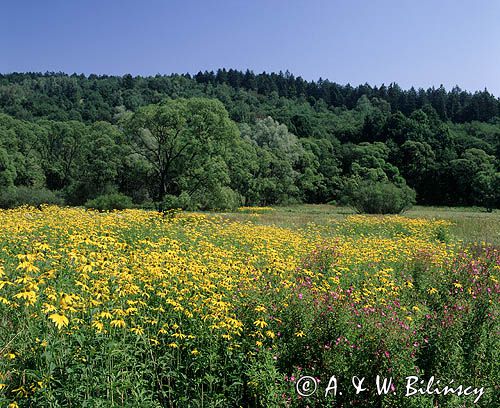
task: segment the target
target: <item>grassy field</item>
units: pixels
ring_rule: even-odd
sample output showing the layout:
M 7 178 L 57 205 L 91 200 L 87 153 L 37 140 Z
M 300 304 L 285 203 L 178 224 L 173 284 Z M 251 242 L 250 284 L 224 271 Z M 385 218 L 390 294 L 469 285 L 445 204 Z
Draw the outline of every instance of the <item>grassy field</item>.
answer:
M 500 245 L 500 211 L 496 210 L 490 213 L 481 208 L 441 207 L 416 206 L 402 215 L 411 218 L 440 219 L 449 221 L 453 224 L 449 228 L 450 233 L 454 239 L 461 240 L 466 243 L 477 242 L 486 242 L 496 245 Z M 257 224 L 274 225 L 289 228 L 303 227 L 310 223 L 325 225 L 344 219 L 349 215 L 353 215 L 354 211 L 347 207 L 340 207 L 329 205 L 297 205 L 291 206 L 273 207 L 272 211 L 240 213 L 227 213 L 222 215 L 228 219 L 239 221 L 251 221 Z
M 160 213 L 138 209 L 103 213 L 77 208 L 41 207 L 0 211 L 0 407 L 194 407 L 360 407 L 455 408 L 467 406 L 494 408 L 500 394 L 500 292 L 499 213 L 419 207 L 402 216 L 354 216 L 348 209 L 329 206 L 303 205 L 273 208 L 245 208 L 233 213 Z M 435 375 L 444 385 L 453 382 L 477 391 L 472 395 L 405 395 L 405 379 L 409 376 L 416 376 L 425 382 Z M 378 395 L 373 384 L 376 375 L 395 379 L 386 395 Z M 349 385 L 352 378 L 364 378 L 372 386 L 359 396 Z M 333 375 L 338 380 L 340 393 L 324 394 Z M 492 244 L 473 244 L 474 239 Z

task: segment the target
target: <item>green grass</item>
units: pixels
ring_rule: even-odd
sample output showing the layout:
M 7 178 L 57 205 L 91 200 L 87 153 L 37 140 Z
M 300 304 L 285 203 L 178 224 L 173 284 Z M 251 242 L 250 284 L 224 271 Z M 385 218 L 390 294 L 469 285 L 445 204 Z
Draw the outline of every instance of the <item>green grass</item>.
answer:
M 414 218 L 442 219 L 451 221 L 453 224 L 450 231 L 454 238 L 466 242 L 486 242 L 496 245 L 500 245 L 500 210 L 489 213 L 483 209 L 474 207 L 434 207 L 416 206 L 402 215 Z M 355 213 L 351 208 L 323 204 L 317 205 L 306 204 L 302 205 L 282 206 L 274 207 L 274 211 L 260 214 L 236 213 L 223 213 L 223 217 L 236 221 L 251 221 L 257 224 L 274 225 L 290 228 L 299 228 L 311 223 L 322 225 L 327 225 L 333 221 L 337 221 Z

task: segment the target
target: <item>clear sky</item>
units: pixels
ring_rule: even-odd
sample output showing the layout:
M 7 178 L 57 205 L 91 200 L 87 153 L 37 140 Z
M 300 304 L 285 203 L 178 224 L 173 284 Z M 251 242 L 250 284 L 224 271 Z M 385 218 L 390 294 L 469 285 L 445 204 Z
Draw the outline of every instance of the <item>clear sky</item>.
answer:
M 500 0 L 490 0 L 222 0 L 23 0 L 12 1 L 0 0 L 0 72 L 55 71 L 84 73 L 150 75 L 214 70 L 221 67 L 254 70 L 254 72 L 287 70 L 308 80 L 322 78 L 341 83 L 381 85 L 397 82 L 404 88 L 438 86 L 442 84 L 449 88 L 456 84 L 471 91 L 485 88 L 500 97 Z

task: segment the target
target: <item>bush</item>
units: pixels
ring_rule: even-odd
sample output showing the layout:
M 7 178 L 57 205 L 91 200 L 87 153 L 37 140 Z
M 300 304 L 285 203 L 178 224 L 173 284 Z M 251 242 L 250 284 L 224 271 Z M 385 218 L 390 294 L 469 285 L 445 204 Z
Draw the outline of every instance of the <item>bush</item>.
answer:
M 133 207 L 132 199 L 128 196 L 120 193 L 112 193 L 99 196 L 91 200 L 89 200 L 85 203 L 85 207 L 95 209 L 101 211 L 109 211 L 114 209 L 121 210 Z
M 138 208 L 145 210 L 157 210 L 158 208 L 158 204 L 153 201 L 149 199 L 147 200 L 139 203 L 135 205 Z M 133 202 L 135 201 L 132 198 Z
M 163 200 L 160 204 L 160 210 L 182 209 L 183 210 L 194 210 L 196 206 L 187 192 L 182 192 L 179 196 L 171 195 L 166 195 Z
M 45 188 L 37 188 L 26 186 L 22 186 L 12 187 L 14 186 L 3 189 L 0 193 L 0 208 L 12 208 L 24 205 L 34 206 L 37 207 L 43 204 L 63 205 L 65 201 L 54 192 Z
M 389 182 L 382 182 L 364 181 L 356 185 L 353 185 L 347 188 L 346 194 L 345 198 L 348 204 L 355 208 L 357 212 L 361 213 L 378 214 L 398 214 L 410 208 L 415 202 L 416 195 L 414 190 L 406 185 L 399 186 Z
M 186 192 L 182 192 L 179 196 L 171 195 L 166 195 L 160 206 L 160 210 L 178 209 L 194 211 L 195 210 L 234 210 L 240 206 L 242 202 L 242 196 L 228 187 L 221 187 L 211 190 L 210 192 L 202 191 L 191 196 Z
M 204 193 L 198 194 L 194 198 L 199 206 L 203 210 L 235 210 L 241 205 L 243 201 L 241 195 L 228 187 L 221 187 L 211 190 L 209 194 Z

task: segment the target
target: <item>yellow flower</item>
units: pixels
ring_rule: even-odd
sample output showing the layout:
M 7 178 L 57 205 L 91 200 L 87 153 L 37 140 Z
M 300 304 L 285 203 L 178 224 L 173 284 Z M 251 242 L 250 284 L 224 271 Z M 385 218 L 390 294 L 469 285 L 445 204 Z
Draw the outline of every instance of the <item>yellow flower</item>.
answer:
M 39 272 L 40 270 L 38 267 L 27 261 L 24 261 L 19 264 L 16 269 L 18 270 L 20 269 L 24 270 L 28 272 Z
M 60 314 L 54 313 L 49 316 L 49 319 L 53 321 L 57 327 L 58 329 L 62 329 L 64 327 L 68 326 L 69 322 L 69 319 L 65 316 Z
M 37 298 L 36 292 L 34 291 L 24 291 L 26 292 L 21 292 L 14 295 L 14 299 L 15 298 L 19 299 L 20 298 L 25 300 L 27 304 L 31 304 L 32 305 L 36 302 Z
M 102 319 L 103 318 L 112 319 L 113 317 L 113 315 L 108 311 L 104 311 L 100 313 L 97 316 L 97 317 Z
M 49 313 L 57 310 L 57 309 L 54 305 L 46 303 L 44 303 L 42 307 L 42 311 L 45 313 Z
M 300 332 L 296 332 L 295 335 L 297 337 L 304 337 L 305 335 L 306 334 L 302 331 L 298 331 Z
M 92 270 L 92 266 L 90 263 L 83 266 L 82 271 L 82 272 L 87 273 L 91 272 Z
M 428 289 L 428 293 L 432 295 L 433 294 L 437 293 L 439 291 L 436 288 L 432 287 Z
M 97 321 L 93 321 L 91 325 L 96 328 L 98 332 L 99 332 L 103 331 L 104 325 L 102 322 L 95 320 Z
M 111 320 L 110 325 L 113 327 L 117 327 L 122 328 L 126 326 L 126 324 L 124 320 L 121 319 Z
M 254 320 L 254 325 L 258 327 L 263 328 L 269 325 L 263 320 L 259 319 L 255 321 Z
M 139 336 L 144 334 L 144 329 L 141 327 L 134 327 L 130 329 L 130 331 Z

